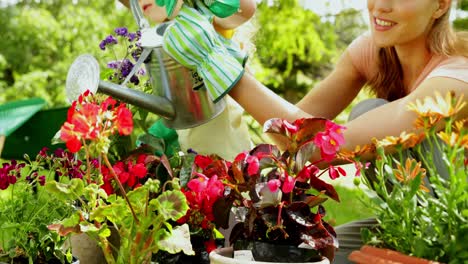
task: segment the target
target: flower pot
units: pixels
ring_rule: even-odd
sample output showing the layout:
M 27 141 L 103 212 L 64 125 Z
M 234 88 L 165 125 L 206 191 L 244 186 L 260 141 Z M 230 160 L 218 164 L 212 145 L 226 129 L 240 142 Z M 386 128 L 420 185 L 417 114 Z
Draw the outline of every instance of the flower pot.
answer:
M 283 263 L 281 262 L 271 262 L 255 261 L 251 261 L 243 259 L 234 259 L 233 257 L 234 253 L 232 247 L 228 247 L 224 248 L 220 248 L 216 250 L 211 252 L 209 256 L 210 258 L 210 263 L 213 264 L 260 264 L 265 263 L 263 264 L 272 263 Z M 299 264 L 308 264 L 306 263 L 315 264 L 330 264 L 330 262 L 327 258 L 323 258 L 322 260 L 314 262 L 303 262 Z M 298 264 L 300 263 L 295 263 Z
M 91 264 L 105 264 L 107 263 L 105 259 L 104 254 L 101 248 L 93 238 L 89 237 L 89 235 L 85 233 L 79 234 L 73 234 L 70 239 L 71 240 L 72 254 L 78 258 L 82 263 Z M 115 228 L 111 227 L 111 235 L 108 241 L 113 245 L 118 248 L 120 241 L 118 233 Z M 117 254 L 116 252 L 113 253 Z
M 369 263 L 376 263 L 409 264 L 437 264 L 440 262 L 431 261 L 424 259 L 405 255 L 399 252 L 388 249 L 377 248 L 372 246 L 364 246 L 358 251 L 354 251 L 350 254 L 349 258 L 352 262 L 360 264 Z

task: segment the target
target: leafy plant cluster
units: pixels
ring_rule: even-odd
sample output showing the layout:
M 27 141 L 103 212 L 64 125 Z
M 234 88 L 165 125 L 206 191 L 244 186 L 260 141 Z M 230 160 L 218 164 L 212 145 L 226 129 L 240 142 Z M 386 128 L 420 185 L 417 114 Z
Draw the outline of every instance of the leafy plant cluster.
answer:
M 367 243 L 393 249 L 408 254 L 427 259 L 440 261 L 446 263 L 465 263 L 468 259 L 468 178 L 466 149 L 468 149 L 468 133 L 466 120 L 455 120 L 456 114 L 466 106 L 462 96 L 458 97 L 448 92 L 444 98 L 437 93 L 435 98 L 429 97 L 422 101 L 417 101 L 409 105 L 409 109 L 419 114 L 415 126 L 422 133 L 404 133 L 397 137 L 389 137 L 375 142 L 378 158 L 375 163 L 374 170 L 363 171 L 365 183 L 373 192 L 375 197 L 369 205 L 376 209 L 379 226 L 375 229 L 367 229 L 362 232 Z M 397 152 L 393 155 L 385 154 L 384 149 L 394 148 Z M 441 132 L 436 128 L 443 126 Z
M 72 261 L 71 252 L 65 248 L 67 239 L 49 231 L 47 226 L 52 222 L 61 220 L 69 216 L 74 210 L 71 205 L 61 203 L 59 199 L 49 194 L 44 185 L 48 180 L 68 181 L 70 177 L 82 177 L 77 165 L 73 157 L 60 150 L 50 155 L 44 148 L 33 161 L 28 158 L 26 162 L 20 163 L 14 160 L 3 164 L 0 168 L 0 261 L 19 263 L 68 263 Z
M 209 206 L 209 211 L 214 217 L 215 227 L 233 228 L 228 241 L 240 249 L 252 249 L 252 245 L 264 242 L 270 245 L 287 246 L 289 251 L 303 251 L 297 261 L 307 261 L 321 259 L 322 255 L 333 259 L 333 253 L 338 244 L 333 227 L 323 220 L 326 212 L 321 204 L 327 200 L 326 195 L 339 202 L 339 197 L 332 185 L 319 178 L 327 173 L 332 180 L 347 173 L 341 169 L 327 163 L 336 157 L 339 146 L 344 142 L 342 132 L 344 128 L 328 120 L 319 118 L 298 119 L 293 123 L 280 119 L 271 119 L 265 125 L 265 132 L 281 134 L 287 139 L 287 148 L 283 152 L 276 145 L 260 144 L 249 151 L 241 153 L 232 161 L 226 161 L 215 155 L 204 156 L 196 155 L 195 160 L 196 173 L 192 173 L 192 181 L 196 181 L 198 185 L 203 183 L 209 192 L 207 197 L 210 202 L 189 208 L 199 208 L 202 212 L 205 204 Z M 253 250 L 255 261 L 282 261 L 274 256 L 263 256 L 261 252 Z M 240 221 L 234 226 L 229 226 L 229 216 L 234 212 Z M 202 192 L 200 186 L 188 186 L 197 193 Z M 322 166 L 327 165 L 325 170 L 319 170 L 319 162 Z M 289 262 L 293 256 L 286 254 Z M 310 164 L 311 158 L 317 161 Z

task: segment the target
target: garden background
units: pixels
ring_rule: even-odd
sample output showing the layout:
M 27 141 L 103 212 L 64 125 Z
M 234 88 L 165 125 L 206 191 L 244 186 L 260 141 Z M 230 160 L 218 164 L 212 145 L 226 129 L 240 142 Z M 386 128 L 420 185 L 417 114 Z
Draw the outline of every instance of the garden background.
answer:
M 98 1 L 84 0 L 0 0 L 0 105 L 7 102 L 35 97 L 39 97 L 47 100 L 47 108 L 55 108 L 69 105 L 65 96 L 65 84 L 68 68 L 76 57 L 85 53 L 90 53 L 98 59 L 103 55 L 99 48 L 100 41 L 116 27 L 127 26 L 131 32 L 138 29 L 131 13 L 116 0 L 102 0 Z M 304 95 L 331 70 L 336 60 L 348 44 L 357 36 L 367 30 L 365 14 L 365 0 L 358 0 L 362 3 L 362 9 L 346 8 L 346 1 L 302 0 L 258 0 L 258 9 L 252 25 L 257 29 L 252 39 L 255 49 L 250 58 L 250 65 L 258 79 L 271 89 L 293 103 Z M 327 202 L 328 216 L 332 223 L 339 224 L 370 214 L 356 202 L 356 197 L 362 197 L 361 190 L 350 188 L 352 181 L 348 181 L 343 186 L 336 188 L 342 200 L 339 204 L 332 201 Z M 452 18 L 456 28 L 468 30 L 468 0 L 461 0 L 455 3 Z M 252 139 L 256 143 L 267 139 L 262 136 L 260 126 L 246 114 L 245 119 L 251 129 Z M 343 124 L 352 105 L 368 96 L 364 91 L 335 121 Z M 315 2 L 323 8 L 319 10 L 313 8 Z

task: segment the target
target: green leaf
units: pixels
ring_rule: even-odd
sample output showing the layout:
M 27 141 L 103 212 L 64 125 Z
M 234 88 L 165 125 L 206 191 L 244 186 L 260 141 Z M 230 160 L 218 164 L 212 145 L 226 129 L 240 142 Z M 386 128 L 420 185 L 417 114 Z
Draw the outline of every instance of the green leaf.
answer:
M 47 182 L 45 186 L 47 190 L 56 196 L 59 200 L 72 201 L 76 199 L 83 194 L 84 188 L 84 184 L 83 180 L 79 179 L 73 179 L 68 183 L 60 183 L 55 181 L 51 181 Z
M 155 205 L 159 213 L 163 216 L 166 221 L 170 219 L 175 221 L 179 219 L 184 216 L 189 208 L 185 195 L 180 191 L 173 190 L 175 191 L 167 191 L 163 192 L 160 196 L 155 199 L 151 200 L 150 203 Z
M 172 233 L 157 242 L 159 247 L 163 250 L 168 252 L 172 254 L 175 254 L 182 251 L 185 255 L 195 255 L 195 252 L 193 251 L 190 239 L 190 233 L 188 224 L 184 224 L 176 227 L 172 230 Z

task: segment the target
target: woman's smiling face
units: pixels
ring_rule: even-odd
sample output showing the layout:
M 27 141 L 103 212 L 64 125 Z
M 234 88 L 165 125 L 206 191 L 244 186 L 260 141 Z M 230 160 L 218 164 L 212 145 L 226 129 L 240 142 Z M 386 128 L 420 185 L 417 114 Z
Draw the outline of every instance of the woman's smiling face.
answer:
M 435 14 L 439 8 L 439 4 L 438 0 L 368 0 L 367 3 L 371 25 L 371 29 L 374 41 L 378 47 L 385 47 L 408 43 L 414 40 L 422 37 L 426 37 L 432 26 Z

